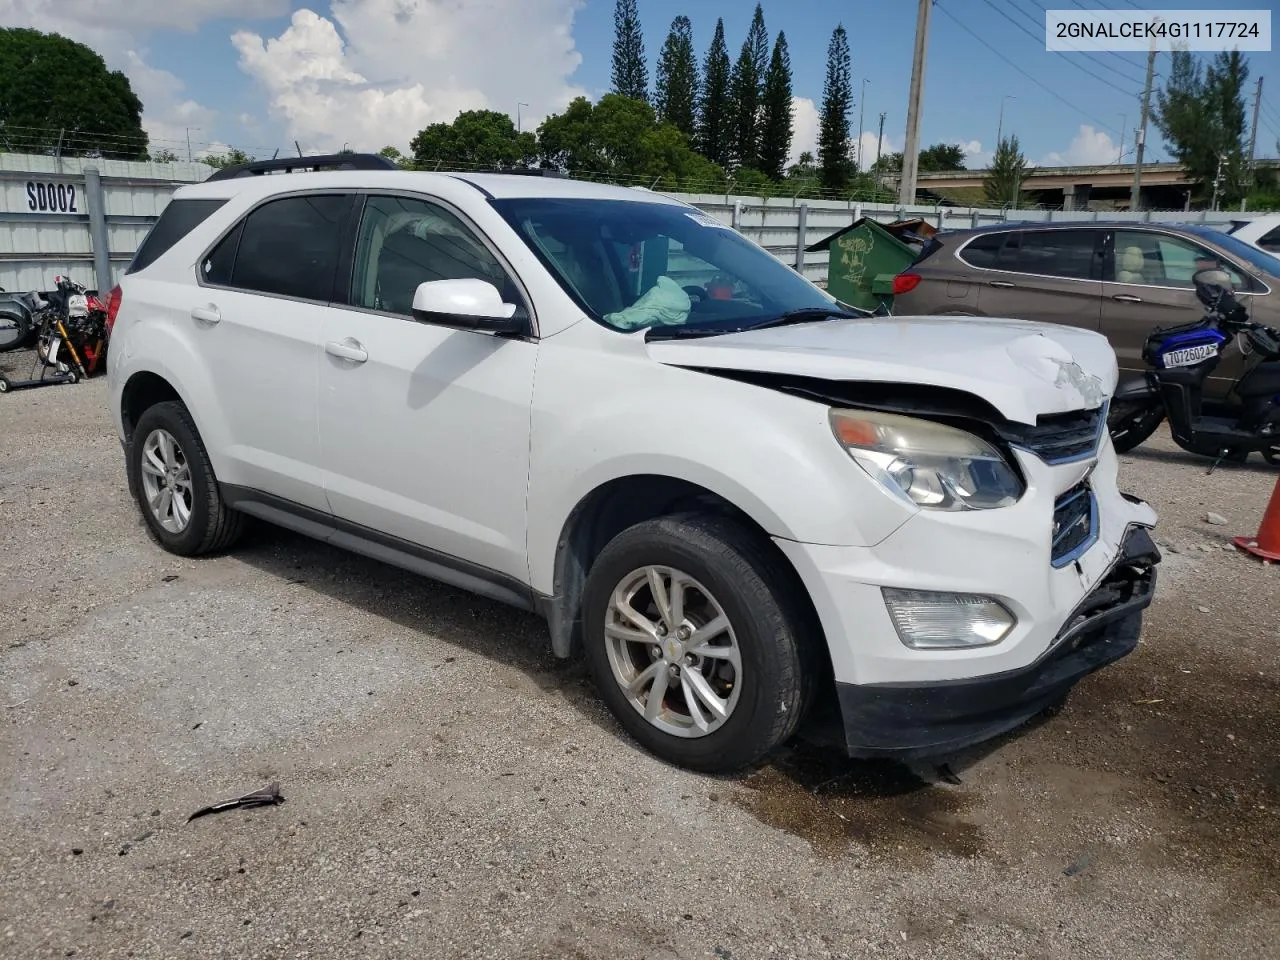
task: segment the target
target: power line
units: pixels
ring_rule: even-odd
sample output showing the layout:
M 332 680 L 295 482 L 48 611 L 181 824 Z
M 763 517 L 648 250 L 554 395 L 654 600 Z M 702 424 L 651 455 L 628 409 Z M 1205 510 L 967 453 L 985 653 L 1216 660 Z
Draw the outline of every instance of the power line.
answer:
M 1110 124 L 1100 120 L 1072 102 L 1067 100 L 1039 80 L 1033 75 L 1016 64 L 969 27 L 943 5 L 938 4 L 936 8 L 947 16 L 1005 63 L 1012 67 L 1029 80 L 1044 90 L 1056 99 L 1076 112 L 1090 120 L 1099 127 L 1118 133 L 1117 129 Z
M 992 9 L 1013 25 L 1039 43 L 1041 38 L 1011 17 L 1003 10 L 995 5 L 994 0 L 982 0 Z M 1066 60 L 1068 64 L 1092 77 L 1110 88 L 1116 87 L 1114 81 L 1108 80 L 1089 70 L 1080 64 L 1071 60 Z
M 1126 80 L 1131 83 L 1143 83 L 1142 78 L 1126 74 L 1095 54 L 1073 47 L 1071 52 L 1076 52 Z M 1016 0 L 1007 0 L 1011 7 L 1021 13 L 1030 21 L 1038 27 L 1042 27 L 1044 23 L 1018 5 Z M 1108 55 L 1115 57 L 1126 66 L 1134 69 L 1138 68 L 1125 59 L 1117 52 L 1109 51 Z M 1048 8 L 1038 0 L 1031 0 L 1042 12 L 1048 13 Z M 1037 36 L 1037 40 L 1041 39 Z

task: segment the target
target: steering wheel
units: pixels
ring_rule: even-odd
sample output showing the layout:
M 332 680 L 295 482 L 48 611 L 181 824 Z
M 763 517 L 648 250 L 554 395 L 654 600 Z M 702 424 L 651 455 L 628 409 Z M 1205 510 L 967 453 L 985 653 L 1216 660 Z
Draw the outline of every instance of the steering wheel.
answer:
M 681 288 L 692 297 L 700 300 L 704 300 L 708 298 L 708 293 L 704 287 L 696 285 L 686 285 Z

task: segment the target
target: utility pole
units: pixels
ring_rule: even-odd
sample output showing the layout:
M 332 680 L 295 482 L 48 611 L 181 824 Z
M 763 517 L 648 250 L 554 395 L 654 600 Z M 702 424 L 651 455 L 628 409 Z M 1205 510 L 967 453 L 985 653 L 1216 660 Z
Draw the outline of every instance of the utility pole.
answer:
M 998 150 L 1002 141 L 1003 113 L 1005 102 L 1009 99 L 1016 99 L 1016 95 L 1005 95 L 1001 101 L 998 123 L 998 129 L 996 145 L 996 149 Z
M 1227 158 L 1226 153 L 1220 155 L 1219 162 L 1213 185 L 1213 192 L 1211 204 L 1211 209 L 1216 212 L 1219 208 L 1218 203 L 1219 192 L 1223 176 L 1223 166 Z
M 517 105 L 517 133 L 521 132 L 522 128 L 521 107 L 530 105 L 528 103 L 518 102 Z
M 1153 37 L 1148 57 L 1145 85 L 1141 103 L 1140 120 L 1135 136 L 1135 170 L 1130 199 L 1130 210 L 1135 211 L 1140 209 L 1141 174 L 1145 145 L 1145 138 L 1149 113 L 1155 61 L 1157 53 L 1156 42 Z
M 861 92 L 859 118 L 858 136 L 856 150 L 856 167 L 859 173 L 862 171 L 861 162 L 861 145 L 863 130 L 863 122 L 865 106 L 865 89 L 869 80 L 863 77 Z M 1255 118 L 1255 127 L 1256 125 L 1256 116 Z
M 1263 77 L 1259 76 L 1256 89 L 1249 146 L 1248 166 L 1251 173 L 1255 170 L 1255 154 L 1259 115 L 1263 84 Z
M 919 151 L 920 120 L 923 92 L 927 39 L 932 4 L 932 0 L 919 0 L 914 57 L 899 194 L 899 203 L 904 205 L 915 204 Z
M 886 112 L 881 112 L 879 116 L 879 129 L 877 149 L 875 165 L 878 169 L 881 165 L 881 157 L 883 141 L 883 134 L 884 124 L 886 116 Z

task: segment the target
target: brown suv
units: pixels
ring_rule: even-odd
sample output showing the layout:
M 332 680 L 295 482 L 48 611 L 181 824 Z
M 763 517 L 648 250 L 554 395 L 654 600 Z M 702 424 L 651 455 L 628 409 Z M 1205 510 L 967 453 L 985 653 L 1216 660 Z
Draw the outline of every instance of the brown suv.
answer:
M 1058 225 L 1012 224 L 936 233 L 910 267 L 895 279 L 894 313 L 901 315 L 942 314 L 1013 318 L 1079 326 L 1105 334 L 1116 352 L 1122 375 L 1143 370 L 1142 345 L 1153 328 L 1197 321 L 1203 314 L 1190 279 L 1198 269 L 1219 266 L 1228 271 L 1241 302 L 1247 306 L 1254 321 L 1280 327 L 1280 260 L 1211 226 L 1144 223 L 1079 222 Z M 1209 393 L 1221 395 L 1242 371 L 1243 358 L 1233 350 L 1206 385 Z

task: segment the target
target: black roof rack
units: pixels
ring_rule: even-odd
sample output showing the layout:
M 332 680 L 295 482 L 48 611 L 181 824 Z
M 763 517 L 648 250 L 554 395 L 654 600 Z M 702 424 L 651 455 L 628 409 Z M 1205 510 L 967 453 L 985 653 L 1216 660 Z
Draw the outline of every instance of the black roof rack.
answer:
M 280 172 L 335 170 L 375 170 L 398 169 L 395 163 L 377 154 L 341 153 L 337 154 L 280 158 L 250 162 L 229 166 L 216 171 L 206 181 L 213 181 Z

